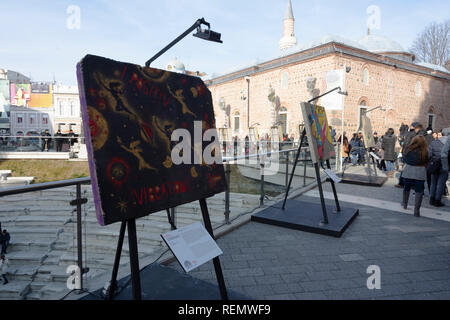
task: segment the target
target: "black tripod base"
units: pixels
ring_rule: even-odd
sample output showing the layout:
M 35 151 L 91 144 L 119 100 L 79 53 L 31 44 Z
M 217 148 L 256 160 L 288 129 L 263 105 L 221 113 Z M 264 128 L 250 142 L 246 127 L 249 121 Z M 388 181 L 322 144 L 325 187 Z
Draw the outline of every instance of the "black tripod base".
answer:
M 285 210 L 281 210 L 281 203 L 274 205 L 278 208 L 273 207 L 269 207 L 264 210 L 252 215 L 251 220 L 257 222 L 314 233 L 336 237 L 340 237 L 359 213 L 357 209 L 341 207 L 341 211 L 336 214 L 336 206 L 326 205 L 328 216 L 328 224 L 323 224 L 322 208 L 320 204 L 295 200 L 287 200 Z
M 372 176 L 356 174 L 345 173 L 343 178 L 340 174 L 341 179 L 342 179 L 341 183 L 360 185 L 367 186 L 380 187 L 389 179 L 386 177 L 376 176 Z

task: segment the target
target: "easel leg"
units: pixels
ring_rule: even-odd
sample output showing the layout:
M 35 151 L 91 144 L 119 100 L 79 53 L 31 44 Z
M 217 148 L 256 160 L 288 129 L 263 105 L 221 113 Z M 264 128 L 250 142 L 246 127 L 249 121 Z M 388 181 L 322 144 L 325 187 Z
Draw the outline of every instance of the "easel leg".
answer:
M 335 183 L 331 178 L 330 181 L 332 188 L 335 200 L 336 206 L 337 213 L 341 211 L 339 202 L 336 190 Z M 326 160 L 326 164 L 328 169 L 331 169 L 330 161 L 328 160 Z
M 219 257 L 217 257 L 213 259 L 213 260 L 216 276 L 218 283 L 222 300 L 228 300 L 228 296 L 226 287 L 221 266 Z M 200 204 L 202 215 L 206 229 L 213 239 L 215 240 L 215 239 L 211 223 L 209 216 L 207 205 L 205 199 L 201 199 Z
M 286 189 L 285 196 L 282 208 L 284 211 L 288 195 L 293 178 L 300 154 L 304 138 L 306 134 L 306 130 L 305 129 L 302 133 L 301 139 L 300 142 L 296 156 L 291 174 L 288 185 Z M 306 166 L 306 161 L 305 164 Z
M 377 177 L 377 168 L 376 161 L 373 156 L 372 158 L 371 156 L 372 159 L 374 170 L 375 177 Z
M 322 209 L 323 215 L 323 221 L 321 221 L 325 224 L 328 224 L 328 220 L 325 202 L 323 192 L 320 174 L 319 168 L 319 164 L 318 163 L 314 163 L 315 173 L 316 171 L 316 177 L 318 185 L 321 202 Z
M 136 224 L 135 219 L 131 219 L 127 221 L 128 227 L 128 234 L 129 246 L 130 260 L 131 274 L 133 293 L 133 300 L 142 300 L 141 293 L 140 275 L 139 264 L 138 252 L 137 241 Z
M 117 288 L 117 277 L 120 261 L 120 259 L 122 251 L 124 238 L 126 227 L 126 221 L 122 221 L 119 236 L 116 252 L 115 258 L 110 285 L 109 292 L 107 298 L 107 300 L 112 300 L 114 296 L 116 288 Z
M 373 180 L 372 179 L 372 172 L 370 164 L 370 159 L 369 161 L 370 156 L 368 152 L 368 149 L 365 149 L 365 154 L 367 161 L 367 166 L 369 178 L 369 181 Z

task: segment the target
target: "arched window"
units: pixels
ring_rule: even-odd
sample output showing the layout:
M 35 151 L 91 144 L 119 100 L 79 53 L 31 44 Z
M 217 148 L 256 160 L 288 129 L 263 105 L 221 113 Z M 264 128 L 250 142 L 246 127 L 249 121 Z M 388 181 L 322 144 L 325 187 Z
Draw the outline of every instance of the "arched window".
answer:
M 363 83 L 366 85 L 370 84 L 369 83 L 369 72 L 367 68 L 364 68 L 363 73 Z
M 279 122 L 282 130 L 282 134 L 287 134 L 288 130 L 288 112 L 286 108 L 282 106 L 279 112 Z
M 281 78 L 281 88 L 284 89 L 288 89 L 288 86 L 289 76 L 288 72 L 283 72 Z
M 234 131 L 236 132 L 240 130 L 240 114 L 239 112 L 235 112 L 234 115 Z
M 432 106 L 428 109 L 427 120 L 427 128 L 425 129 L 430 130 L 428 129 L 434 130 L 435 126 L 435 116 L 434 107 Z
M 418 81 L 416 83 L 415 89 L 415 93 L 417 97 L 420 97 L 421 95 L 421 83 L 422 82 Z

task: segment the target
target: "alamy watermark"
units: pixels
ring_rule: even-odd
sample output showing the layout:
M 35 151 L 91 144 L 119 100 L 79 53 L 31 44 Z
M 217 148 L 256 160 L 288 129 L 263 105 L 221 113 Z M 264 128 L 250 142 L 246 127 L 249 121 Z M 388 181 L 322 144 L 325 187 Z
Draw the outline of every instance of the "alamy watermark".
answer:
M 67 267 L 66 272 L 69 276 L 66 282 L 67 288 L 70 290 L 80 290 L 81 288 L 81 272 L 80 268 L 76 265 L 71 265 Z
M 81 10 L 79 6 L 75 5 L 69 5 L 66 10 L 66 12 L 68 16 L 66 20 L 66 27 L 70 30 L 77 30 L 81 29 Z
M 369 16 L 367 20 L 367 25 L 368 29 L 373 30 L 377 30 L 381 29 L 381 10 L 379 6 L 375 5 L 371 5 L 367 8 L 366 12 Z
M 381 270 L 379 266 L 375 265 L 370 265 L 367 269 L 366 273 L 370 275 L 367 280 L 366 284 L 368 289 L 371 290 L 377 289 L 377 290 L 381 289 Z
M 208 129 L 203 132 L 202 125 L 202 121 L 194 121 L 194 138 L 189 130 L 182 128 L 177 129 L 172 132 L 171 141 L 176 143 L 171 151 L 171 160 L 174 165 L 189 164 L 205 164 L 210 165 L 222 163 L 222 150 L 229 154 L 238 154 L 237 150 L 243 146 L 239 145 L 233 141 L 220 142 L 217 129 Z M 236 157 L 235 163 L 255 165 L 259 163 L 264 163 L 264 175 L 274 175 L 278 174 L 279 164 L 279 142 L 265 141 L 247 141 L 244 146 L 245 152 L 245 156 Z M 203 148 L 204 142 L 209 143 Z

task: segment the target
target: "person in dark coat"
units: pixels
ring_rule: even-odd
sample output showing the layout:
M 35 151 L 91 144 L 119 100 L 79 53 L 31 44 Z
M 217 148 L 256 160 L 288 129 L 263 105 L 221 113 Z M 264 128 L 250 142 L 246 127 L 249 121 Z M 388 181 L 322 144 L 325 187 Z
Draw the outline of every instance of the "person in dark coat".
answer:
M 46 129 L 44 133 L 42 135 L 42 147 L 41 151 L 48 151 L 50 144 L 51 140 L 51 136 L 48 129 Z
M 73 146 L 76 141 L 77 143 L 77 139 L 75 138 L 76 136 L 72 129 L 70 129 L 68 134 L 70 146 L 72 147 Z
M 446 135 L 436 140 L 432 141 L 428 148 L 428 150 L 431 156 L 430 164 L 427 168 L 427 173 L 429 173 L 431 177 L 430 182 L 430 205 L 437 207 L 441 207 L 445 206 L 441 201 L 442 196 L 444 193 L 446 182 L 448 178 L 448 171 L 443 168 L 441 160 L 441 156 L 444 146 L 449 138 L 448 134 L 449 132 L 445 131 L 444 133 Z
M 1 237 L 2 245 L 1 254 L 5 254 L 8 252 L 6 251 L 9 245 L 10 241 L 10 235 L 5 228 L 2 233 L 2 239 Z
M 411 142 L 415 136 L 420 135 L 424 136 L 427 134 L 426 133 L 423 127 L 420 123 L 415 122 L 413 123 L 412 123 L 410 131 L 407 134 L 406 132 L 403 148 L 402 153 L 404 153 L 404 152 Z
M 62 147 L 63 141 L 62 134 L 60 129 L 58 129 L 58 130 L 55 134 L 56 152 L 60 152 L 62 151 Z
M 385 161 L 386 169 L 388 177 L 393 177 L 395 172 L 395 167 L 394 163 L 396 160 L 395 146 L 397 139 L 394 133 L 395 133 L 393 128 L 389 128 L 385 135 L 382 138 L 381 149 L 382 147 L 383 153 L 383 158 Z

